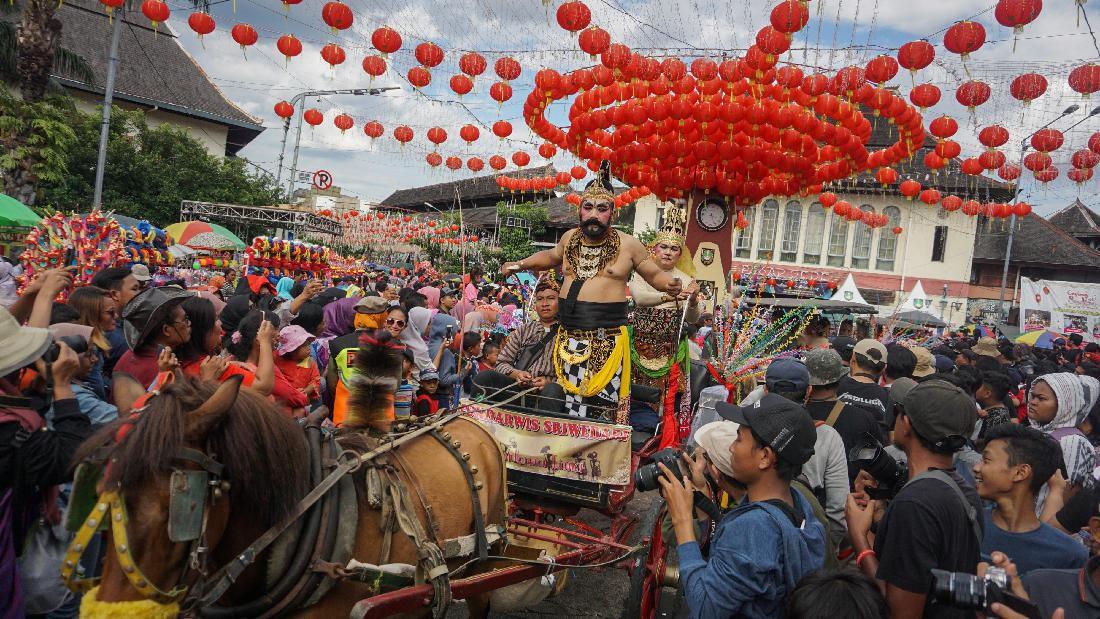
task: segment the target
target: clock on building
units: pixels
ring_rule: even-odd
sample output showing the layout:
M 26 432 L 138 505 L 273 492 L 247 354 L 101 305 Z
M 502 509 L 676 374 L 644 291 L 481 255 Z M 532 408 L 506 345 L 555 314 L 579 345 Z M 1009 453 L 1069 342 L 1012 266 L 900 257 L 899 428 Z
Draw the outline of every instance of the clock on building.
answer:
M 696 208 L 696 219 L 699 226 L 706 231 L 713 232 L 722 228 L 728 223 L 730 214 L 728 205 L 724 201 L 713 199 L 705 201 Z

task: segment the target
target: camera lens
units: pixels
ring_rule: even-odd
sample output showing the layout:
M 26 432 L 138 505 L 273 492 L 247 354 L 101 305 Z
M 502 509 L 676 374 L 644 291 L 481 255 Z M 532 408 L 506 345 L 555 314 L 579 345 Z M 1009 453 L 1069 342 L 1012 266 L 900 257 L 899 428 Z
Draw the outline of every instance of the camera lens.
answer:
M 663 474 L 657 463 L 663 463 L 673 475 L 679 478 L 683 477 L 679 464 L 681 451 L 674 448 L 667 448 L 654 453 L 650 463 L 640 467 L 635 471 L 634 480 L 636 489 L 643 492 L 654 490 L 660 487 L 659 479 Z

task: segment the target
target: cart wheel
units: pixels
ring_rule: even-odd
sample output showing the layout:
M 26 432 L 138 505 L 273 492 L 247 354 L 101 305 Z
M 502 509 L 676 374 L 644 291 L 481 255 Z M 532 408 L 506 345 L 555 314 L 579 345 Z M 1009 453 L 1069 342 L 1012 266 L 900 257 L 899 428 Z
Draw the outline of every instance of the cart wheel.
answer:
M 675 547 L 665 535 L 667 508 L 663 500 L 640 519 L 638 530 L 640 535 L 649 537 L 646 552 L 633 558 L 630 565 L 631 585 L 629 602 L 623 616 L 650 619 L 661 617 L 677 617 L 682 606 L 683 598 L 679 586 Z

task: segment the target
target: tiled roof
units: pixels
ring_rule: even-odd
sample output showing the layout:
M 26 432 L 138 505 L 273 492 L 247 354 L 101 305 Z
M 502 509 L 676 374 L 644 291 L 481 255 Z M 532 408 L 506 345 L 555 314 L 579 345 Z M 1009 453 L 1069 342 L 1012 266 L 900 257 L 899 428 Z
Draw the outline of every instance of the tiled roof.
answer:
M 399 190 L 395 191 L 380 203 L 381 207 L 403 208 L 413 210 L 423 210 L 425 201 L 438 208 L 449 209 L 456 199 L 460 199 L 464 204 L 491 199 L 505 199 L 501 189 L 496 183 L 496 177 L 503 175 L 524 178 L 528 177 L 545 176 L 553 173 L 553 166 L 547 165 L 519 171 L 511 171 L 479 176 L 425 186 Z M 541 192 L 543 198 L 553 197 L 551 192 Z
M 1082 243 L 1058 226 L 1042 217 L 1033 213 L 1017 220 L 1019 226 L 1014 235 L 1011 259 L 1012 263 L 1055 266 L 1100 268 L 1100 251 L 1095 250 Z M 1008 231 L 986 232 L 986 226 L 979 222 L 975 244 L 974 261 L 1003 262 L 1007 248 Z
M 163 25 L 155 32 L 135 4 L 123 17 L 121 11 L 114 11 L 115 19 L 123 19 L 119 43 L 120 58 L 115 88 L 116 99 L 206 120 L 230 127 L 226 153 L 234 154 L 263 131 L 262 121 L 246 113 L 223 95 L 189 54 L 184 50 L 170 30 Z M 101 95 L 104 89 L 112 28 L 102 4 L 93 0 L 65 0 L 55 14 L 63 24 L 59 44 L 85 59 L 95 75 L 95 83 L 87 84 L 65 75 L 55 76 L 67 87 Z M 19 21 L 20 12 L 0 13 L 0 20 Z
M 1099 215 L 1077 199 L 1066 207 L 1050 216 L 1049 221 L 1074 236 L 1091 236 L 1100 235 Z

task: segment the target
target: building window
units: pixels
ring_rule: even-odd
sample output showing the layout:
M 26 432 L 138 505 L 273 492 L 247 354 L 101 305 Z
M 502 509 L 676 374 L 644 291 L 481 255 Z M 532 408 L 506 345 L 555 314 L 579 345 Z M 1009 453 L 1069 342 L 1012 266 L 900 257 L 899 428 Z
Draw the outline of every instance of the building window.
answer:
M 827 262 L 827 266 L 838 267 L 843 267 L 845 263 L 845 257 L 847 248 L 848 230 L 848 222 L 845 218 L 832 213 L 829 231 L 829 238 Z
M 821 254 L 823 243 L 823 236 L 825 228 L 825 212 L 822 206 L 815 202 L 809 208 L 806 220 L 806 237 L 803 249 L 802 262 L 808 264 L 820 265 Z
M 774 252 L 779 210 L 778 202 L 775 200 L 767 200 L 764 204 L 761 210 L 761 227 L 757 247 L 757 259 L 762 260 L 772 260 L 774 257 Z
M 657 208 L 656 231 L 661 231 L 664 227 L 664 223 L 666 208 L 662 206 Z
M 892 229 L 900 225 L 900 211 L 898 207 L 893 206 L 889 206 L 883 209 L 883 214 L 887 216 L 888 221 L 885 227 L 880 233 L 876 264 L 876 270 L 894 271 L 895 257 L 897 246 L 897 235 L 893 234 Z
M 735 247 L 735 257 L 747 259 L 751 257 L 751 248 L 754 228 L 754 224 L 756 217 L 756 209 L 747 212 L 747 217 L 748 224 L 745 228 L 737 230 L 737 235 Z
M 855 225 L 855 230 L 853 243 L 851 267 L 863 269 L 869 268 L 869 264 L 873 240 L 874 230 L 867 222 L 862 220 Z M 875 212 L 873 207 L 869 205 L 862 205 L 861 210 L 866 216 L 869 215 L 873 216 Z
M 936 226 L 933 240 L 931 261 L 936 262 L 944 262 L 948 230 L 948 226 Z
M 780 260 L 787 262 L 796 262 L 800 237 L 802 218 L 802 206 L 800 202 L 792 201 L 786 205 L 785 211 L 783 231 Z

